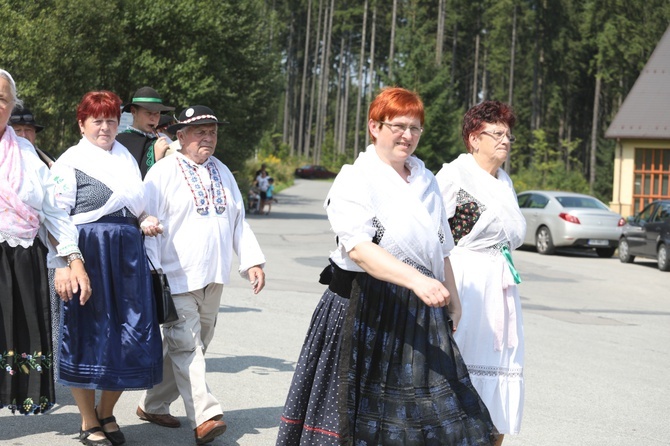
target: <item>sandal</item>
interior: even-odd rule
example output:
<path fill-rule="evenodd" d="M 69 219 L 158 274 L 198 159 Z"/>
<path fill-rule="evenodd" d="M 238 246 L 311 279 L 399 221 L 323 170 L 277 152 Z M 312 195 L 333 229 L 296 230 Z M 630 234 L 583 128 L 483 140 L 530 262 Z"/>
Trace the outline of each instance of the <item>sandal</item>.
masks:
<path fill-rule="evenodd" d="M 109 439 L 105 438 L 98 440 L 93 440 L 89 439 L 89 436 L 95 433 L 100 432 L 105 433 L 100 426 L 95 426 L 95 427 L 85 430 L 80 429 L 79 440 L 82 443 L 87 446 L 113 446 Z"/>
<path fill-rule="evenodd" d="M 115 431 L 109 432 L 104 431 L 104 429 L 101 429 L 108 440 L 111 442 L 112 446 L 119 446 L 125 444 L 126 440 L 124 435 L 119 428 L 119 429 Z M 99 419 L 101 426 L 104 426 L 111 423 L 116 423 L 116 419 L 114 415 L 103 419 Z"/>

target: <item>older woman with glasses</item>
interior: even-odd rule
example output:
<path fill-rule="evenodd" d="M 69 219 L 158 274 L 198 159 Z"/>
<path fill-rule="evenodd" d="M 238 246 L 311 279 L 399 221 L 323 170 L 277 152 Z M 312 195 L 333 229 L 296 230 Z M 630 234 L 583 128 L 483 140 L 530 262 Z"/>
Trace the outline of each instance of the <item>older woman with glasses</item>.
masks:
<path fill-rule="evenodd" d="M 17 96 L 14 80 L 8 72 L 0 69 L 0 406 L 24 414 L 34 414 L 46 412 L 55 402 L 52 361 L 53 362 L 47 260 L 43 243 L 49 247 L 49 266 L 63 268 L 55 287 L 63 299 L 70 299 L 76 293 L 83 304 L 91 294 L 91 289 L 77 242 L 77 231 L 64 211 L 54 206 L 54 187 L 47 167 L 40 160 L 28 140 L 18 137 L 8 123 L 13 107 L 21 103 Z"/>
<path fill-rule="evenodd" d="M 316 309 L 298 362 L 281 421 L 277 445 L 330 445 L 353 444 L 358 446 L 443 445 L 491 445 L 493 427 L 486 409 L 473 387 L 453 337 L 451 325 L 458 326 L 460 307 L 449 258 L 453 243 L 435 178 L 413 154 L 420 140 L 424 118 L 423 104 L 417 94 L 401 88 L 385 88 L 370 105 L 368 127 L 373 142 L 352 165 L 344 166 L 332 186 L 325 203 L 329 220 L 336 235 L 337 247 L 330 255 L 331 265 L 322 276 L 329 285 Z"/>
<path fill-rule="evenodd" d="M 85 304 L 68 299 L 62 307 L 58 382 L 70 387 L 82 418 L 79 440 L 86 445 L 121 445 L 126 441 L 112 412 L 123 390 L 148 389 L 162 381 L 162 343 L 152 295 L 151 280 L 142 234 L 153 236 L 160 232 L 157 220 L 145 214 L 144 188 L 136 161 L 124 146 L 115 140 L 120 117 L 121 99 L 110 91 L 94 91 L 85 94 L 77 109 L 77 120 L 82 136 L 78 144 L 68 149 L 53 166 L 52 171 L 56 184 L 56 204 L 67 211 L 79 232 L 79 244 L 86 257 L 93 292 L 91 300 Z M 96 389 L 102 391 L 96 407 Z"/>
<path fill-rule="evenodd" d="M 516 118 L 510 106 L 496 101 L 486 101 L 469 109 L 464 118 L 462 136 L 468 153 L 460 155 L 456 160 L 443 166 L 437 177 L 456 247 L 452 252 L 453 272 L 462 302 L 462 316 L 459 329 L 454 336 L 462 354 L 474 385 L 489 411 L 498 433 L 496 445 L 502 444 L 504 434 L 519 432 L 523 409 L 524 383 L 523 379 L 524 347 L 523 327 L 518 287 L 520 278 L 513 264 L 511 252 L 522 244 L 526 228 L 525 220 L 520 211 L 511 179 L 501 167 L 508 158 L 515 137 L 511 134 Z"/>

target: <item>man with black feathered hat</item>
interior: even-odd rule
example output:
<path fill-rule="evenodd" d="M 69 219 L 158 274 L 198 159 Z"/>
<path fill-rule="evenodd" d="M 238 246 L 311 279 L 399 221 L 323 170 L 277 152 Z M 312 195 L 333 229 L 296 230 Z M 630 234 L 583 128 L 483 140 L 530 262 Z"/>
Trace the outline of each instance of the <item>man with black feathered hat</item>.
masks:
<path fill-rule="evenodd" d="M 177 123 L 168 128 L 168 132 L 176 135 L 181 146 L 179 151 L 156 164 L 145 177 L 146 212 L 159 218 L 164 227 L 161 237 L 146 240 L 147 251 L 154 267 L 167 275 L 179 319 L 163 324 L 163 381 L 143 394 L 136 412 L 140 418 L 165 427 L 179 427 L 180 422 L 169 413 L 170 404 L 181 395 L 197 444 L 206 444 L 226 431 L 221 405 L 206 384 L 205 352 L 213 336 L 224 286 L 229 282 L 234 253 L 239 259 L 239 273 L 249 280 L 253 294 L 257 294 L 265 285 L 264 256 L 253 232 L 245 219 L 243 199 L 232 173 L 227 166 L 213 156 L 217 142 L 218 126 L 222 124 L 208 106 L 196 105 L 183 110 Z"/>

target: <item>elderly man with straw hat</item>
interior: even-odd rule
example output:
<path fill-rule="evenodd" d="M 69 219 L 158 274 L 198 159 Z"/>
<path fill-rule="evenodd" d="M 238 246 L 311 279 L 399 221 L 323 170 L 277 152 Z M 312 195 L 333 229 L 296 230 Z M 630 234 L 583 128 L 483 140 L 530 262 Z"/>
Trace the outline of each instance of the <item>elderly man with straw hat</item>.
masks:
<path fill-rule="evenodd" d="M 127 129 L 119 133 L 116 139 L 125 146 L 137 161 L 143 178 L 151 167 L 159 160 L 163 158 L 170 142 L 167 138 L 158 134 L 157 129 L 162 112 L 175 110 L 174 108 L 163 104 L 161 97 L 152 87 L 144 86 L 135 92 L 131 101 L 123 107 L 122 111 L 131 113 L 133 117 L 132 125 Z"/>
<path fill-rule="evenodd" d="M 182 149 L 151 168 L 145 179 L 145 198 L 148 205 L 147 212 L 158 217 L 164 226 L 163 233 L 154 239 L 146 240 L 147 251 L 156 269 L 161 269 L 168 277 L 178 315 L 178 321 L 163 324 L 163 382 L 142 394 L 137 413 L 140 418 L 166 427 L 178 428 L 181 422 L 169 413 L 170 404 L 181 395 L 197 444 L 206 444 L 226 431 L 221 405 L 207 386 L 204 354 L 213 336 L 223 288 L 229 281 L 234 251 L 239 259 L 239 273 L 249 280 L 253 294 L 259 293 L 265 285 L 264 256 L 253 232 L 245 219 L 243 198 L 231 172 L 224 164 L 213 156 L 216 147 L 219 122 L 212 109 L 197 104 L 182 111 L 177 123 L 168 128 L 169 133 L 176 133 Z"/>

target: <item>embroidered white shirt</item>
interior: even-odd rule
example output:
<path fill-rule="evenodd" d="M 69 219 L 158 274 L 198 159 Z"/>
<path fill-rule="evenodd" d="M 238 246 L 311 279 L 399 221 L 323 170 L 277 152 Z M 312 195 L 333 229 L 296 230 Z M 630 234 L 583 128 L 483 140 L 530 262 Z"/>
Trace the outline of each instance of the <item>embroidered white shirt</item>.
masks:
<path fill-rule="evenodd" d="M 153 238 L 147 237 L 145 241 L 149 257 L 157 269 L 161 269 L 167 276 L 173 293 L 178 294 L 200 289 L 211 283 L 228 284 L 234 251 L 240 260 L 239 273 L 246 278 L 248 268 L 257 265 L 265 266 L 265 258 L 254 234 L 245 219 L 243 198 L 232 174 L 223 163 L 211 156 L 204 165 L 197 165 L 178 152 L 173 156 L 166 158 L 155 164 L 145 178 L 145 196 L 148 214 L 156 216 L 163 225 L 163 234 Z M 205 191 L 209 204 L 207 214 L 199 213 L 196 205 L 193 188 L 186 179 L 185 172 L 180 165 L 184 161 L 194 167 Z M 212 179 L 206 165 L 209 161 L 213 163 L 220 175 L 225 195 L 225 210 L 218 214 L 212 199 Z"/>

